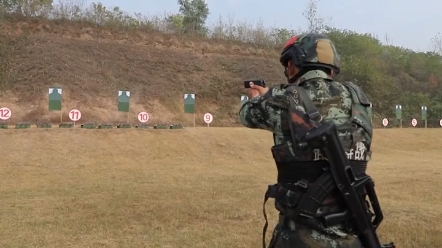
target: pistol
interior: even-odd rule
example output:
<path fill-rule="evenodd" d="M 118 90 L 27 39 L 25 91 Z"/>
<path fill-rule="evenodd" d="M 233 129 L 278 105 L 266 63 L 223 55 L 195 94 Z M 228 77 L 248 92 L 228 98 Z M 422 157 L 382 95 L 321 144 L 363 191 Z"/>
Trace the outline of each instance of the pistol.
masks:
<path fill-rule="evenodd" d="M 266 87 L 266 84 L 264 79 L 256 79 L 254 80 L 245 80 L 244 83 L 244 88 L 250 88 L 250 82 L 251 82 L 255 85 L 261 86 L 262 87 Z"/>

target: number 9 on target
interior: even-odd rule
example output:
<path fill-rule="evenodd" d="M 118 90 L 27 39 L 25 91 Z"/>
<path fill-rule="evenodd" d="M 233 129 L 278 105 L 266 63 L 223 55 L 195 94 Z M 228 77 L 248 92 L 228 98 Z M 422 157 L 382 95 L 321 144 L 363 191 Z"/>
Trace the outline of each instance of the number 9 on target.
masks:
<path fill-rule="evenodd" d="M 207 125 L 209 128 L 209 124 L 213 121 L 213 117 L 212 114 L 208 113 L 205 113 L 204 116 L 204 121 Z"/>

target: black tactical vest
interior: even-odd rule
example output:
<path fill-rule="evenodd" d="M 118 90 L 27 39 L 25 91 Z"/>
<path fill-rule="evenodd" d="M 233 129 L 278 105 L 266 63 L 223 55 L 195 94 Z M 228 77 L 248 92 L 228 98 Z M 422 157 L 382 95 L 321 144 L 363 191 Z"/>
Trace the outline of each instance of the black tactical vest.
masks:
<path fill-rule="evenodd" d="M 325 168 L 328 164 L 319 150 L 311 149 L 307 146 L 302 146 L 302 141 L 303 137 L 311 128 L 311 120 L 319 120 L 322 118 L 306 90 L 299 85 L 286 85 L 285 87 L 289 101 L 289 124 L 291 131 L 291 140 L 285 143 L 273 146 L 271 150 L 277 166 L 279 183 L 295 183 L 303 179 L 313 183 L 323 172 Z M 367 162 L 371 156 L 371 150 L 372 128 L 370 114 L 370 109 L 371 105 L 368 99 L 361 89 L 351 82 L 342 83 L 348 90 L 352 99 L 352 104 L 350 112 L 350 117 L 347 122 L 337 125 L 340 138 L 348 157 L 352 164 L 355 174 L 365 174 Z M 299 111 L 296 107 L 300 105 L 304 107 L 307 113 Z M 318 79 L 308 79 L 305 83 L 309 81 Z"/>

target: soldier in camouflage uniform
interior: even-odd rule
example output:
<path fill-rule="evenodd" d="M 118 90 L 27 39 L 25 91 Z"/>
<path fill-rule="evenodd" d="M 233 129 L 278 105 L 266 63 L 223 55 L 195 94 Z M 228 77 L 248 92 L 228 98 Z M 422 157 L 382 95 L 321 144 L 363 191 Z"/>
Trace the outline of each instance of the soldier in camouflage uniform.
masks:
<path fill-rule="evenodd" d="M 368 110 L 370 103 L 361 89 L 352 83 L 342 83 L 334 81 L 332 77 L 340 72 L 340 59 L 333 44 L 326 36 L 317 34 L 307 34 L 293 37 L 287 42 L 279 60 L 284 67 L 288 83 L 272 88 L 258 86 L 251 83 L 251 87 L 248 91 L 249 100 L 243 104 L 239 114 L 241 121 L 245 127 L 272 131 L 274 139 L 274 145 L 271 149 L 278 171 L 277 185 L 270 185 L 265 197 L 264 205 L 268 198 L 275 198 L 275 206 L 279 213 L 279 222 L 275 228 L 268 248 L 305 248 L 309 247 L 336 248 L 359 248 L 363 246 L 352 231 L 347 218 L 337 223 L 323 224 L 324 216 L 346 210 L 344 202 L 336 188 L 328 186 L 328 191 L 322 192 L 323 197 L 312 196 L 319 206 L 307 206 L 299 202 L 310 188 L 327 188 L 327 186 L 319 185 L 318 180 L 324 172 L 323 168 L 329 166 L 323 154 L 316 149 L 298 147 L 299 141 L 293 133 L 308 126 L 307 119 L 316 120 L 333 120 L 337 126 L 340 138 L 356 175 L 364 175 L 371 153 L 372 125 Z M 265 248 L 265 233 L 267 226 L 267 217 L 264 210 L 266 222 L 263 233 L 263 247 Z"/>

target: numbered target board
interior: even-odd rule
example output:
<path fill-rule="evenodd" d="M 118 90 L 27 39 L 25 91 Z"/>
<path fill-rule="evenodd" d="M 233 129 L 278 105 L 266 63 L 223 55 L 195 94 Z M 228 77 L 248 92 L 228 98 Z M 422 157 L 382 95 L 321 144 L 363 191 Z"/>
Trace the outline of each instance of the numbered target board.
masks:
<path fill-rule="evenodd" d="M 205 124 L 206 122 L 208 126 L 213 120 L 213 118 L 212 114 L 208 113 L 206 113 L 205 112 L 204 117 Z"/>
<path fill-rule="evenodd" d="M 77 109 L 73 109 L 69 111 L 69 117 L 71 121 L 76 122 L 80 120 L 81 118 L 81 112 Z"/>
<path fill-rule="evenodd" d="M 142 123 L 146 123 L 149 119 L 150 118 L 148 113 L 146 112 L 140 112 L 138 115 L 138 120 Z"/>
<path fill-rule="evenodd" d="M 10 109 L 6 107 L 1 107 L 0 110 L 0 120 L 9 120 L 7 119 L 11 118 L 12 113 Z"/>
<path fill-rule="evenodd" d="M 387 126 L 389 122 L 387 118 L 383 118 L 382 123 L 385 128 Z"/>
<path fill-rule="evenodd" d="M 417 126 L 417 120 L 413 118 L 411 122 L 412 126 L 415 127 Z"/>

